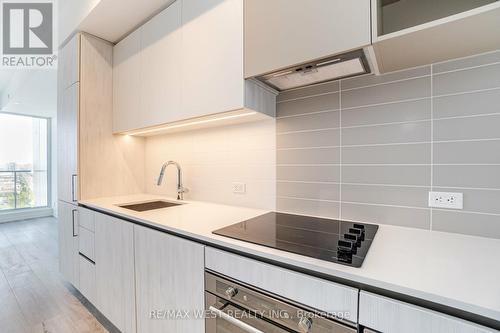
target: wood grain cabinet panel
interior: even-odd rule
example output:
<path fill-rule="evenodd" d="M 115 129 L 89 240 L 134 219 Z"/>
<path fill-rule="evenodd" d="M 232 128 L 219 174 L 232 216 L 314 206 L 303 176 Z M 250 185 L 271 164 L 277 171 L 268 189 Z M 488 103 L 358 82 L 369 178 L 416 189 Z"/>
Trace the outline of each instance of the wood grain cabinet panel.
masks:
<path fill-rule="evenodd" d="M 86 258 L 80 255 L 79 258 L 79 263 L 80 283 L 79 290 L 91 303 L 95 304 L 96 298 L 96 279 L 95 264 L 90 261 Z"/>
<path fill-rule="evenodd" d="M 87 229 L 80 226 L 78 230 L 79 244 L 79 253 L 83 255 L 89 259 L 93 261 L 95 261 L 95 239 L 94 232 L 92 232 Z"/>
<path fill-rule="evenodd" d="M 359 323 L 365 326 L 384 333 L 489 333 L 493 333 L 498 331 L 490 329 L 456 318 L 423 308 L 384 297 L 374 294 L 362 291 L 360 294 L 359 319 Z"/>
<path fill-rule="evenodd" d="M 204 246 L 190 241 L 136 225 L 134 229 L 135 237 L 135 254 L 136 274 L 137 320 L 138 333 L 161 333 L 165 332 L 188 333 L 205 333 L 204 319 L 194 318 L 192 311 L 203 311 L 204 307 Z M 189 310 L 191 318 L 187 319 L 166 318 L 162 319 L 151 319 L 151 312 L 156 310 L 161 311 L 174 310 L 172 311 Z"/>
<path fill-rule="evenodd" d="M 81 34 L 81 68 L 79 130 L 79 148 L 78 152 L 79 166 L 80 199 L 87 199 L 143 192 L 144 155 L 144 141 L 140 138 L 135 138 L 113 135 L 113 48 L 112 44 L 87 34 Z"/>
<path fill-rule="evenodd" d="M 77 173 L 78 165 L 77 155 L 78 147 L 78 121 L 79 99 L 79 83 L 77 83 L 60 92 L 57 122 L 58 134 L 58 198 L 68 203 L 74 203 L 79 198 Z"/>
<path fill-rule="evenodd" d="M 76 35 L 63 47 L 59 50 L 58 59 L 58 84 L 62 90 L 66 89 L 72 85 L 80 80 L 80 66 L 79 62 L 80 44 L 80 35 Z"/>
<path fill-rule="evenodd" d="M 134 247 L 133 224 L 100 213 L 96 213 L 95 220 L 95 238 L 96 300 L 95 305 L 121 332 L 128 333 L 136 332 L 134 266 Z"/>
<path fill-rule="evenodd" d="M 78 228 L 78 209 L 75 205 L 61 201 L 58 202 L 58 226 L 59 248 L 59 270 L 65 279 L 78 289 L 79 287 L 79 251 Z"/>
<path fill-rule="evenodd" d="M 95 231 L 95 215 L 96 213 L 92 210 L 82 207 L 78 207 L 79 217 L 79 226 L 93 232 Z"/>

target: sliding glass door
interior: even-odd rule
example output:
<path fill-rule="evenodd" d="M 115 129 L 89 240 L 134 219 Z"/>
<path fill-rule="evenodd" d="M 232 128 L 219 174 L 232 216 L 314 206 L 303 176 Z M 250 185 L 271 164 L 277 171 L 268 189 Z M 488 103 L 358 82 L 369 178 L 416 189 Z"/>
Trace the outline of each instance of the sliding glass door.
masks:
<path fill-rule="evenodd" d="M 50 130 L 50 123 L 48 119 L 0 113 L 0 211 L 46 207 L 50 201 L 50 171 L 50 150 L 49 146 Z"/>

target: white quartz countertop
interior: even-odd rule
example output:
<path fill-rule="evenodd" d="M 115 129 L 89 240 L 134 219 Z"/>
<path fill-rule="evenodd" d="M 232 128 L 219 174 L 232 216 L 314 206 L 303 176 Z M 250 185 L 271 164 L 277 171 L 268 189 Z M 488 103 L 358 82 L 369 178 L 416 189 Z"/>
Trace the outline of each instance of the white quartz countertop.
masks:
<path fill-rule="evenodd" d="M 451 307 L 500 321 L 500 240 L 448 233 L 385 225 L 381 225 L 364 262 L 361 268 L 355 268 L 312 258 L 212 234 L 214 230 L 264 214 L 269 211 L 199 202 L 186 201 L 184 205 L 143 212 L 138 212 L 118 207 L 118 205 L 159 199 L 173 201 L 169 198 L 153 195 L 140 194 L 129 196 L 104 198 L 81 201 L 80 204 L 174 233 L 230 249 L 338 278 L 368 285 Z"/>

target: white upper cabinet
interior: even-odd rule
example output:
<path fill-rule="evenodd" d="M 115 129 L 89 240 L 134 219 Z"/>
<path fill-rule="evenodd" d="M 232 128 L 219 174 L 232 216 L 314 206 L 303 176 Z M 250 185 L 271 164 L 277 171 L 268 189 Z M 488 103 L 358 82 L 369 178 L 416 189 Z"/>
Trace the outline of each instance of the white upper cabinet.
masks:
<path fill-rule="evenodd" d="M 140 58 L 141 40 L 141 33 L 139 29 L 128 36 L 113 48 L 113 127 L 114 131 L 120 131 L 135 127 L 140 127 L 143 122 L 140 115 L 145 111 L 141 109 L 141 97 L 140 93 L 141 89 L 141 62 Z"/>
<path fill-rule="evenodd" d="M 114 47 L 113 72 L 113 128 L 115 132 L 121 132 L 133 129 L 143 128 L 169 122 L 179 118 L 181 107 L 181 89 L 180 85 L 181 77 L 181 1 L 177 1 L 128 36 Z"/>
<path fill-rule="evenodd" d="M 141 49 L 140 60 L 141 76 L 140 83 L 141 87 L 140 94 L 142 100 L 140 112 L 143 112 L 149 116 L 142 118 L 142 128 L 168 122 L 178 118 L 181 110 L 181 88 L 179 84 L 181 80 L 181 12 L 182 6 L 181 1 L 177 1 L 148 22 L 140 29 L 141 41 Z"/>
<path fill-rule="evenodd" d="M 373 22 L 373 42 L 379 70 L 383 73 L 447 60 L 500 49 L 500 40 L 498 32 L 500 31 L 500 0 L 479 0 L 475 1 L 459 0 L 441 0 L 437 6 L 435 0 L 372 0 Z"/>
<path fill-rule="evenodd" d="M 113 132 L 118 133 L 133 133 L 162 125 L 181 122 L 190 119 L 231 112 L 230 118 L 237 118 L 248 109 L 256 111 L 254 116 L 245 119 L 259 119 L 261 115 L 275 116 L 275 92 L 254 82 L 244 80 L 244 0 L 177 0 L 163 11 L 116 45 L 114 49 L 114 96 L 113 115 L 114 121 Z M 213 123 L 212 118 L 207 123 Z"/>
<path fill-rule="evenodd" d="M 243 0 L 183 0 L 182 18 L 183 24 L 182 72 L 183 111 L 186 117 L 194 117 L 206 114 L 239 109 L 243 107 L 244 90 L 243 71 Z"/>
<path fill-rule="evenodd" d="M 301 1 L 279 0 L 245 0 L 245 77 L 251 77 L 317 59 L 358 48 L 371 44 L 371 33 L 370 0 L 313 0 Z"/>

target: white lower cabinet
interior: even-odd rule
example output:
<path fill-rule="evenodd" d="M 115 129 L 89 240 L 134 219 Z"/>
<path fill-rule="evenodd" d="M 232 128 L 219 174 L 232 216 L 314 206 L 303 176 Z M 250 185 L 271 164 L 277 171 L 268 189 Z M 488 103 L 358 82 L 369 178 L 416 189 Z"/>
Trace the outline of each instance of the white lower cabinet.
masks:
<path fill-rule="evenodd" d="M 135 239 L 136 291 L 137 311 L 137 333 L 161 333 L 165 332 L 188 333 L 205 333 L 205 324 L 203 318 L 195 318 L 195 312 L 203 311 L 204 307 L 204 246 L 181 238 L 147 228 L 135 225 L 134 229 Z M 189 310 L 189 318 L 173 317 L 167 314 L 179 314 Z"/>
<path fill-rule="evenodd" d="M 95 256 L 96 296 L 94 304 L 102 314 L 116 326 L 122 333 L 131 333 L 136 332 L 134 269 L 134 245 L 133 224 L 104 214 L 96 213 L 95 218 Z"/>
<path fill-rule="evenodd" d="M 385 333 L 485 333 L 492 333 L 497 331 L 490 329 L 453 317 L 410 304 L 363 291 L 360 293 L 359 308 L 359 323 L 371 329 Z M 367 329 L 366 332 L 371 332 Z"/>

